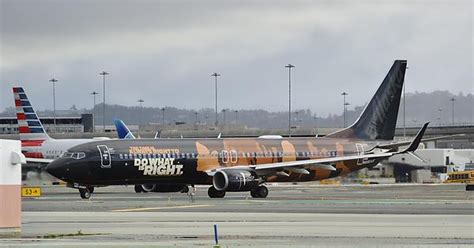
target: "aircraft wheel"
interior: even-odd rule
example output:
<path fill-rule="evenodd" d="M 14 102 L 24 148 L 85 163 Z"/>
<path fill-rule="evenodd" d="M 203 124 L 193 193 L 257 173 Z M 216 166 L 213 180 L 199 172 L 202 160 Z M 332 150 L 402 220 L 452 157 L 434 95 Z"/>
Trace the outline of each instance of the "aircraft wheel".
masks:
<path fill-rule="evenodd" d="M 134 187 L 134 191 L 137 193 L 139 193 L 143 192 L 143 189 L 141 185 L 135 185 Z"/>
<path fill-rule="evenodd" d="M 186 186 L 184 186 L 182 190 L 181 189 L 180 193 L 188 193 L 189 192 L 189 188 L 186 184 Z"/>
<path fill-rule="evenodd" d="M 208 194 L 210 198 L 224 198 L 226 192 L 224 191 L 220 191 L 216 190 L 212 185 L 208 190 Z"/>
<path fill-rule="evenodd" d="M 87 188 L 83 189 L 81 189 L 83 188 L 79 189 L 79 192 L 82 199 L 90 199 L 91 194 L 89 190 Z"/>
<path fill-rule="evenodd" d="M 266 198 L 268 195 L 268 188 L 265 186 L 261 185 L 254 189 L 250 192 L 252 197 L 255 198 Z"/>

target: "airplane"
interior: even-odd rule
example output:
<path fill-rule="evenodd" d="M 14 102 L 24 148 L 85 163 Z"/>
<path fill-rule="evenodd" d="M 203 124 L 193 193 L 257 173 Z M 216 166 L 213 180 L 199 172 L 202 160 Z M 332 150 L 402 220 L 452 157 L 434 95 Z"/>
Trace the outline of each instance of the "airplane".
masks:
<path fill-rule="evenodd" d="M 47 166 L 46 170 L 52 175 L 67 182 L 68 187 L 77 188 L 82 199 L 89 199 L 91 195 L 89 188 L 95 186 L 141 184 L 144 190 L 156 192 L 177 192 L 190 185 L 209 185 L 208 194 L 210 198 L 223 198 L 227 192 L 249 192 L 253 198 L 266 198 L 268 194 L 267 182 L 299 182 L 320 180 L 344 175 L 365 168 L 375 166 L 381 161 L 397 154 L 406 153 L 413 154 L 421 141 L 428 124 L 426 122 L 412 141 L 393 142 L 401 95 L 407 64 L 407 60 L 396 60 L 373 97 L 359 117 L 351 126 L 319 138 L 284 138 L 280 136 L 263 136 L 256 138 L 178 139 L 132 139 L 99 141 L 75 146 Z"/>

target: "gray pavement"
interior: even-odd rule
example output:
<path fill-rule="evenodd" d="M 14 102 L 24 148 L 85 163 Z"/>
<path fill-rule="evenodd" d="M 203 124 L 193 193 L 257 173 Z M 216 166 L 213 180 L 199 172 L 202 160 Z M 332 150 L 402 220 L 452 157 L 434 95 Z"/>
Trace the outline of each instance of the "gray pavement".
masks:
<path fill-rule="evenodd" d="M 97 246 L 110 247 L 189 247 L 193 246 L 213 247 L 213 224 L 218 224 L 221 247 L 251 246 L 268 247 L 381 247 L 474 247 L 474 192 L 465 192 L 463 185 L 413 185 L 323 186 L 308 184 L 270 186 L 270 196 L 266 199 L 252 199 L 245 193 L 229 193 L 225 199 L 208 199 L 205 187 L 199 187 L 195 203 L 191 203 L 185 194 L 173 193 L 159 193 L 135 194 L 132 187 L 115 187 L 99 188 L 90 200 L 81 200 L 76 190 L 68 189 L 63 186 L 43 186 L 43 197 L 23 199 L 23 224 L 21 237 L 0 240 L 0 246 L 22 247 L 62 247 L 66 246 L 83 247 Z"/>

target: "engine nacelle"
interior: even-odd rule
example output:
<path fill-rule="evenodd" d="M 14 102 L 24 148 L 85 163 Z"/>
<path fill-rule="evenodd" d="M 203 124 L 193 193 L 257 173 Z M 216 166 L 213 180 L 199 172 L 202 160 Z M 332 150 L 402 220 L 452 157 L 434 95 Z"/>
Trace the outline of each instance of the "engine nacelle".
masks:
<path fill-rule="evenodd" d="M 236 192 L 241 191 L 249 191 L 259 186 L 259 180 L 257 175 L 255 171 L 249 170 L 245 170 L 230 169 L 226 170 L 221 170 L 215 173 L 213 177 L 213 187 L 219 191 L 232 191 Z"/>
<path fill-rule="evenodd" d="M 142 184 L 142 189 L 147 192 L 178 192 L 182 190 L 187 185 L 181 184 Z"/>

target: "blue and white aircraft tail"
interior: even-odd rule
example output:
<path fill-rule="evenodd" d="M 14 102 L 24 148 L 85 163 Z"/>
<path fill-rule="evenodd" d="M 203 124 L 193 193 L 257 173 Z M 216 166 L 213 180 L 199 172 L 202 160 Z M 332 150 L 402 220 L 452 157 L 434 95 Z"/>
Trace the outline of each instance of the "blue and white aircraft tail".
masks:
<path fill-rule="evenodd" d="M 114 119 L 114 124 L 115 124 L 119 139 L 134 139 L 136 138 L 130 130 L 122 120 L 118 119 Z"/>

